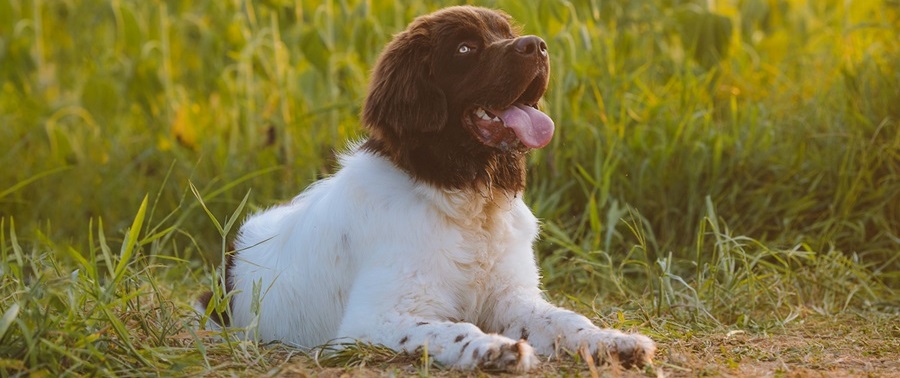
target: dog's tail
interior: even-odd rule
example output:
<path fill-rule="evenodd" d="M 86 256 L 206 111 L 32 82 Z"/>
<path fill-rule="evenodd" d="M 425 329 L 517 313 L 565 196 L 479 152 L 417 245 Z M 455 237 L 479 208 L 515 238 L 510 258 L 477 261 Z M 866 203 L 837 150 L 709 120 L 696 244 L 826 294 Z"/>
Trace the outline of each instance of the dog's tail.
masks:
<path fill-rule="evenodd" d="M 220 311 L 216 308 L 213 308 L 209 316 L 210 322 L 207 322 L 206 329 L 215 330 L 221 330 L 222 328 L 230 326 L 231 321 L 228 310 Z M 202 316 L 204 317 L 213 299 L 214 292 L 208 291 L 200 295 L 194 304 L 195 311 Z M 228 305 L 230 310 L 230 299 Z"/>
<path fill-rule="evenodd" d="M 194 308 L 201 317 L 205 316 L 210 306 L 214 306 L 209 314 L 209 318 L 214 324 L 207 323 L 205 328 L 220 330 L 231 325 L 231 320 L 230 315 L 232 308 L 231 298 L 229 294 L 233 290 L 231 277 L 231 273 L 234 263 L 234 257 L 235 251 L 234 244 L 229 243 L 227 251 L 225 254 L 223 264 L 224 286 L 224 294 L 217 296 L 214 291 L 209 291 L 205 292 L 199 296 L 194 304 Z M 227 301 L 227 305 L 224 311 L 220 305 L 223 301 Z"/>

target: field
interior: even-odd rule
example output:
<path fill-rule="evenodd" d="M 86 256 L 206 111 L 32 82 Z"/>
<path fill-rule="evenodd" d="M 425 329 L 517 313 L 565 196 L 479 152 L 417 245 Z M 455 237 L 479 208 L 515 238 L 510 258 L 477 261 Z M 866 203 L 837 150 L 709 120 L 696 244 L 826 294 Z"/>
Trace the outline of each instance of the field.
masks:
<path fill-rule="evenodd" d="M 543 223 L 542 239 L 536 246 L 547 292 L 554 302 L 580 310 L 599 325 L 648 334 L 660 344 L 655 364 L 642 371 L 603 366 L 595 372 L 577 356 L 545 362 L 540 375 L 759 376 L 896 376 L 900 370 L 900 38 L 900 2 L 894 0 L 547 1 L 537 2 L 485 1 L 478 4 L 505 9 L 529 33 L 544 37 L 551 53 L 552 79 L 543 106 L 559 130 L 550 146 L 530 154 L 528 202 Z M 245 214 L 287 199 L 335 168 L 337 154 L 364 136 L 357 120 L 369 72 L 382 46 L 416 16 L 452 3 L 448 1 L 260 1 L 0 0 L 0 376 L 308 376 L 457 375 L 420 356 L 396 355 L 377 346 L 360 345 L 338 354 L 308 354 L 280 345 L 258 345 L 197 330 L 190 306 L 193 296 L 216 285 L 216 267 Z"/>

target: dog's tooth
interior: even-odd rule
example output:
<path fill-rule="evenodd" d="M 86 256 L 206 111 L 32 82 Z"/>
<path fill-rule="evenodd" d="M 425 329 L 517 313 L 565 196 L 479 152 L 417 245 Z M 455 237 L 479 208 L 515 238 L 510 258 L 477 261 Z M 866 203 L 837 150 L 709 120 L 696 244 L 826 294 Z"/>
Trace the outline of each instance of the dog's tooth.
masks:
<path fill-rule="evenodd" d="M 486 117 L 486 113 L 484 109 L 480 108 L 478 108 L 475 113 L 476 116 L 483 119 Z"/>
<path fill-rule="evenodd" d="M 498 118 L 500 117 L 495 116 L 491 119 L 491 121 L 495 122 L 499 122 L 502 121 Z"/>

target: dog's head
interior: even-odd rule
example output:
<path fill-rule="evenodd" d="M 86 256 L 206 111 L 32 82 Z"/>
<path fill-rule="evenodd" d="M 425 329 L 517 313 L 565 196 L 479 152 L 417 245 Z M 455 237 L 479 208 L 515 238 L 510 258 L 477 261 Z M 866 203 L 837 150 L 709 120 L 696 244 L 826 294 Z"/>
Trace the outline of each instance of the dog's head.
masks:
<path fill-rule="evenodd" d="M 549 60 L 546 42 L 535 36 L 520 36 L 505 13 L 484 8 L 461 6 L 448 8 L 416 19 L 387 45 L 376 65 L 362 114 L 364 124 L 368 127 L 372 138 L 365 146 L 388 156 L 415 177 L 446 187 L 462 187 L 483 184 L 519 191 L 524 185 L 523 153 L 530 148 L 540 148 L 549 143 L 554 131 L 553 121 L 536 107 L 547 87 L 549 76 Z"/>

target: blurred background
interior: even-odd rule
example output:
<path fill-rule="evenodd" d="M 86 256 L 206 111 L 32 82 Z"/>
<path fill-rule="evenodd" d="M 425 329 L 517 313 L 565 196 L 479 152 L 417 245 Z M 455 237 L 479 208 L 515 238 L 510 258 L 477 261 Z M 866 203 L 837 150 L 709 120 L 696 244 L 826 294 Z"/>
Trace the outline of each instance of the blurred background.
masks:
<path fill-rule="evenodd" d="M 701 303 L 720 319 L 740 320 L 737 304 L 765 312 L 786 302 L 821 304 L 834 296 L 833 306 L 897 306 L 895 291 L 900 277 L 900 0 L 717 0 L 549 1 L 482 1 L 479 5 L 504 9 L 529 33 L 543 37 L 551 51 L 552 80 L 543 105 L 559 130 L 550 146 L 531 154 L 527 200 L 543 223 L 543 240 L 536 246 L 548 287 L 615 298 L 652 294 L 657 311 L 672 303 Z M 144 253 L 175 256 L 201 271 L 218 262 L 223 240 L 209 214 L 224 222 L 288 199 L 336 168 L 336 154 L 363 136 L 358 117 L 370 70 L 383 45 L 417 16 L 460 1 L 256 1 L 0 0 L 0 221 L 3 235 L 67 262 L 73 258 L 66 249 L 86 255 L 101 249 L 97 237 L 121 244 L 145 195 L 150 197 L 140 245 Z M 247 193 L 249 199 L 241 214 L 233 214 Z M 785 293 L 772 294 L 772 285 L 783 285 Z M 770 306 L 754 306 L 764 294 Z"/>

